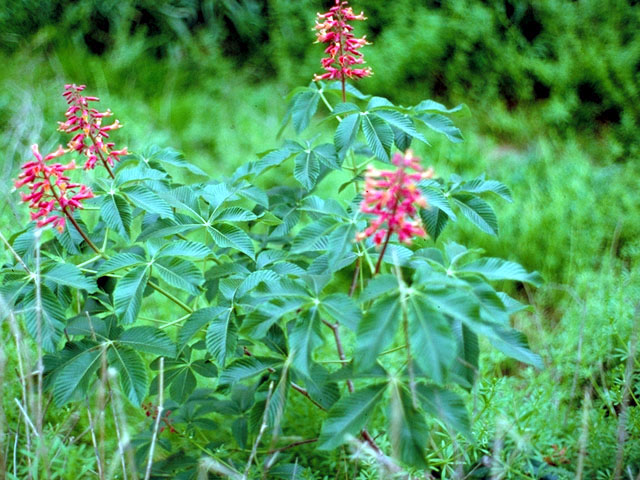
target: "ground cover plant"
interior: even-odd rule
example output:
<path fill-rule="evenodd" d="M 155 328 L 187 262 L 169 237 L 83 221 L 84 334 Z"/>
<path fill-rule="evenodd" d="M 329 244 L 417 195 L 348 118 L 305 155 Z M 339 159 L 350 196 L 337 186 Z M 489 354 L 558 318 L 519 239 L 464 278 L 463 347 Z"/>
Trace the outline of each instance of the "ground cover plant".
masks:
<path fill-rule="evenodd" d="M 482 261 L 482 251 L 465 251 L 460 244 L 483 247 L 536 268 L 539 263 L 555 279 L 566 271 L 562 255 L 536 227 L 555 217 L 538 217 L 525 207 L 511 212 L 497 241 L 489 240 L 498 224 L 479 192 L 504 209 L 540 204 L 519 192 L 514 203 L 505 185 L 477 176 L 491 164 L 469 166 L 465 156 L 475 157 L 477 146 L 458 143 L 461 135 L 445 115 L 462 113 L 427 100 L 407 109 L 343 84 L 332 55 L 326 63 L 328 77 L 291 94 L 283 131 L 300 133 L 254 161 L 213 180 L 169 148 L 156 148 L 130 137 L 134 154 L 110 165 L 108 152 L 123 156 L 120 139 L 127 129 L 102 129 L 108 117 L 90 110 L 93 100 L 73 84 L 66 88 L 75 106 L 87 107 L 87 119 L 71 110 L 61 130 L 88 127 L 88 136 L 71 140 L 78 168 L 67 163 L 74 155 L 55 148 L 24 170 L 22 191 L 31 183 L 30 195 L 58 195 L 34 210 L 35 220 L 58 225 L 63 234 L 47 228 L 40 239 L 31 227 L 5 243 L 6 289 L 17 304 L 4 323 L 19 351 L 7 349 L 9 356 L 23 359 L 24 392 L 8 392 L 28 414 L 9 415 L 9 430 L 17 441 L 4 450 L 27 454 L 7 463 L 14 476 L 62 477 L 73 463 L 88 476 L 147 476 L 176 478 L 202 476 L 297 478 L 402 476 L 551 478 L 575 474 L 608 477 L 636 471 L 637 444 L 615 430 L 638 431 L 632 386 L 633 345 L 634 244 L 622 222 L 596 273 L 584 273 L 564 295 L 571 296 L 562 338 L 540 337 L 546 309 L 559 300 L 553 284 L 539 296 L 519 283 L 500 282 L 501 273 L 539 285 L 539 278 L 510 262 Z M 513 330 L 506 330 L 505 289 L 514 298 L 530 292 L 536 312 L 521 311 L 513 320 L 531 335 L 548 368 L 528 369 L 483 345 L 481 363 L 468 346 L 469 326 L 520 360 L 540 363 Z M 57 352 L 44 357 L 43 402 L 39 402 L 40 346 L 20 337 L 23 318 L 33 340 L 58 339 Z M 513 154 L 500 177 L 517 184 L 522 157 Z M 607 218 L 598 218 L 590 251 L 601 252 Z M 561 177 L 550 184 L 551 208 L 568 185 Z M 51 328 L 42 331 L 32 309 L 38 298 Z M 561 396 L 525 385 L 569 384 Z M 44 190 L 31 177 L 43 174 L 64 190 Z M 437 322 L 431 339 L 418 329 L 425 319 Z M 579 167 L 565 167 L 579 190 L 583 173 Z M 406 147 L 409 137 L 421 157 L 434 159 L 423 165 Z M 629 204 L 623 190 L 594 184 Z M 319 449 L 321 443 L 347 441 L 344 447 Z M 446 311 L 419 318 L 432 304 Z M 434 345 L 437 355 L 421 356 L 423 345 Z M 593 291 L 592 285 L 603 279 L 614 286 Z M 394 188 L 398 196 L 384 199 L 385 189 Z M 573 268 L 595 261 L 585 255 Z M 28 279 L 18 257 L 38 281 Z M 576 204 L 573 215 L 591 215 Z M 552 163 L 537 169 L 544 179 Z M 113 259 L 129 259 L 113 271 Z M 555 418 L 556 429 L 539 427 Z M 548 263 L 547 250 L 561 263 Z M 56 332 L 58 319 L 68 328 Z M 603 351 L 616 353 L 603 362 Z M 421 137 L 436 147 L 421 146 Z"/>

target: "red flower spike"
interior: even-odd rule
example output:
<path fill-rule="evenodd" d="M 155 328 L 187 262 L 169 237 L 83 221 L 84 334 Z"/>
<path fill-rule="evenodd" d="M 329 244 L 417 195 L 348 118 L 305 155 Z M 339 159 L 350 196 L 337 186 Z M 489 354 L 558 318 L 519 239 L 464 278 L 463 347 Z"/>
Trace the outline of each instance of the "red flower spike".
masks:
<path fill-rule="evenodd" d="M 363 14 L 355 15 L 352 8 L 348 6 L 348 1 L 335 0 L 335 5 L 326 13 L 322 14 L 318 13 L 315 29 L 317 33 L 317 43 L 328 43 L 325 53 L 329 56 L 320 61 L 326 73 L 314 75 L 313 81 L 329 79 L 345 80 L 347 78 L 358 79 L 372 75 L 372 71 L 370 67 L 358 68 L 356 67 L 365 63 L 360 48 L 371 43 L 366 41 L 366 36 L 357 39 L 352 33 L 353 27 L 346 22 L 353 20 L 366 20 Z"/>
<path fill-rule="evenodd" d="M 117 120 L 108 125 L 102 125 L 103 119 L 112 115 L 111 111 L 100 112 L 96 109 L 90 106 L 90 102 L 98 102 L 100 98 L 92 96 L 84 96 L 80 93 L 87 87 L 83 85 L 67 84 L 63 96 L 70 105 L 65 114 L 68 119 L 64 122 L 59 122 L 59 130 L 66 133 L 76 133 L 67 146 L 70 151 L 75 151 L 86 156 L 84 170 L 94 169 L 98 160 L 102 159 L 106 167 L 113 167 L 118 160 L 120 156 L 127 155 L 127 149 L 114 150 L 115 143 L 103 141 L 109 137 L 109 132 L 121 128 L 122 124 Z"/>
<path fill-rule="evenodd" d="M 416 185 L 421 179 L 433 177 L 433 172 L 431 168 L 425 170 L 419 163 L 420 159 L 414 156 L 412 150 L 407 150 L 405 154 L 396 153 L 393 158 L 393 163 L 398 167 L 395 171 L 387 170 L 378 170 L 370 166 L 365 175 L 365 186 L 364 199 L 361 205 L 361 211 L 374 216 L 367 228 L 356 236 L 357 242 L 372 236 L 375 244 L 380 245 L 393 233 L 397 234 L 399 241 L 410 245 L 414 236 L 426 237 L 427 233 L 417 215 L 418 207 L 425 208 L 428 204 Z M 414 173 L 406 172 L 409 167 Z"/>
<path fill-rule="evenodd" d="M 70 183 L 70 179 L 65 172 L 76 169 L 74 160 L 66 164 L 58 163 L 48 165 L 47 162 L 61 157 L 68 152 L 60 146 L 57 150 L 43 157 L 39 150 L 37 145 L 33 145 L 32 150 L 35 160 L 25 163 L 22 167 L 18 178 L 14 183 L 16 188 L 28 186 L 30 194 L 21 194 L 22 201 L 28 204 L 32 211 L 30 215 L 32 220 L 37 220 L 37 226 L 41 228 L 52 224 L 60 233 L 64 230 L 66 223 L 66 215 L 72 215 L 74 210 L 82 207 L 82 200 L 94 197 L 90 188 L 82 184 Z"/>

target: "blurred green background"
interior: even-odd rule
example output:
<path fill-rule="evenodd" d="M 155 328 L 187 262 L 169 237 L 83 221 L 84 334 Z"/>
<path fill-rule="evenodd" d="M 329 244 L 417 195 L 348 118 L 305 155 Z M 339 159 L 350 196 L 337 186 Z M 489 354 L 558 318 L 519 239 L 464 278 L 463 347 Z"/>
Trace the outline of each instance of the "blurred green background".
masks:
<path fill-rule="evenodd" d="M 594 391 L 587 465 L 594 478 L 610 478 L 618 417 L 609 414 L 621 403 L 624 368 L 634 325 L 634 306 L 640 299 L 637 264 L 640 259 L 640 136 L 640 6 L 636 0 L 455 0 L 352 1 L 354 10 L 364 10 L 369 20 L 357 23 L 355 32 L 374 43 L 362 50 L 375 75 L 358 83 L 359 89 L 408 105 L 428 97 L 451 106 L 465 102 L 471 114 L 456 119 L 467 140 L 452 146 L 431 135 L 432 146 L 418 151 L 442 176 L 455 172 L 469 178 L 484 171 L 513 189 L 514 204 L 496 204 L 502 234 L 494 239 L 463 224 L 450 228 L 437 243 L 456 240 L 541 271 L 548 283 L 537 291 L 518 290 L 520 296 L 536 305 L 536 311 L 516 319 L 548 366 L 543 372 L 534 372 L 494 354 L 484 355 L 485 377 L 474 402 L 479 444 L 490 443 L 502 418 L 512 419 L 514 462 L 552 455 L 555 446 L 566 446 L 568 463 L 559 462 L 558 471 L 573 471 L 577 459 L 583 389 Z M 332 3 L 318 0 L 16 0 L 0 3 L 0 163 L 2 174 L 0 228 L 9 234 L 28 219 L 10 183 L 34 142 L 50 148 L 65 140 L 55 131 L 65 107 L 61 94 L 63 83 L 87 84 L 126 126 L 114 135 L 116 143 L 137 151 L 153 143 L 176 148 L 213 176 L 227 173 L 256 154 L 279 145 L 276 135 L 286 107 L 285 95 L 294 87 L 307 84 L 319 69 L 322 47 L 314 43 L 314 15 Z M 631 407 L 624 457 L 636 471 L 640 468 L 640 413 Z M 633 382 L 634 398 L 640 395 L 640 381 Z M 330 133 L 327 125 L 312 132 Z M 283 136 L 294 137 L 292 128 Z"/>

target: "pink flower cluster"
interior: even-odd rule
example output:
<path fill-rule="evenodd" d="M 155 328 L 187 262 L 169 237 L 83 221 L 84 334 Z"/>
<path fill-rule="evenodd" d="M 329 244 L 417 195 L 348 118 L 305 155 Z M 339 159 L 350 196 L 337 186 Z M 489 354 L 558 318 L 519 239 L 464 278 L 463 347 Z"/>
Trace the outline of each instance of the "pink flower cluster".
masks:
<path fill-rule="evenodd" d="M 71 216 L 75 209 L 82 208 L 81 201 L 95 196 L 89 187 L 76 183 L 71 183 L 65 172 L 76 169 L 75 160 L 65 164 L 57 163 L 47 164 L 52 160 L 63 156 L 67 151 L 60 147 L 55 151 L 43 157 L 40 153 L 37 145 L 33 145 L 32 149 L 35 160 L 26 163 L 21 167 L 22 171 L 15 183 L 16 188 L 26 186 L 31 190 L 29 194 L 21 194 L 23 202 L 28 203 L 31 210 L 31 220 L 37 220 L 37 226 L 42 227 L 51 224 L 61 233 L 64 229 L 67 216 Z"/>
<path fill-rule="evenodd" d="M 364 199 L 361 205 L 361 211 L 374 216 L 369 225 L 364 231 L 357 234 L 356 240 L 360 241 L 372 236 L 375 244 L 379 245 L 387 241 L 394 232 L 398 235 L 398 240 L 410 245 L 414 236 L 426 237 L 427 233 L 417 215 L 417 207 L 425 208 L 427 203 L 417 186 L 417 181 L 434 176 L 432 168 L 425 170 L 420 164 L 420 159 L 414 156 L 412 150 L 407 150 L 404 155 L 397 152 L 393 158 L 393 163 L 398 167 L 395 171 L 387 170 L 379 170 L 369 166 L 365 176 L 365 186 Z M 407 171 L 408 167 L 416 172 L 412 173 Z"/>
<path fill-rule="evenodd" d="M 329 44 L 325 51 L 328 57 L 322 59 L 322 66 L 326 72 L 320 75 L 314 75 L 314 81 L 329 79 L 337 79 L 354 78 L 358 79 L 369 76 L 373 73 L 369 67 L 361 68 L 354 67 L 364 63 L 363 57 L 359 50 L 362 47 L 369 44 L 365 37 L 357 38 L 352 33 L 353 27 L 346 22 L 353 20 L 365 20 L 363 12 L 356 16 L 347 1 L 336 0 L 335 5 L 326 14 L 317 13 L 318 18 L 315 28 L 317 32 L 317 42 Z"/>
<path fill-rule="evenodd" d="M 68 119 L 64 122 L 59 122 L 59 130 L 66 133 L 76 133 L 68 144 L 69 151 L 75 151 L 86 156 L 85 170 L 94 168 L 99 158 L 106 168 L 113 167 L 115 162 L 122 156 L 127 154 L 127 148 L 116 150 L 113 142 L 106 141 L 109 137 L 109 132 L 122 126 L 118 120 L 108 125 L 102 125 L 103 119 L 112 115 L 111 111 L 100 112 L 96 109 L 91 107 L 90 103 L 99 101 L 99 97 L 84 96 L 80 93 L 87 87 L 83 85 L 67 84 L 64 88 L 64 96 L 69 106 L 65 114 Z"/>

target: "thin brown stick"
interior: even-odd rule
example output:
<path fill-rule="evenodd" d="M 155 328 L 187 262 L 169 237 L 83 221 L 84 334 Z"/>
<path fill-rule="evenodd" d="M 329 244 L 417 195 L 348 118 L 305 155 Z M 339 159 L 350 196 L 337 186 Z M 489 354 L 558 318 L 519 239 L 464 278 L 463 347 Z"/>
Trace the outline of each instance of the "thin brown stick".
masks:
<path fill-rule="evenodd" d="M 361 263 L 361 259 L 362 258 L 358 257 L 354 271 L 354 273 L 351 285 L 349 291 L 349 296 L 352 297 L 357 287 L 359 274 L 360 273 Z"/>
<path fill-rule="evenodd" d="M 100 455 L 100 452 L 96 436 L 95 428 L 95 424 L 91 412 L 90 406 L 87 402 L 86 408 L 89 421 L 89 425 L 90 429 L 92 442 L 96 458 L 98 473 L 100 480 L 105 480 L 104 473 L 103 460 Z"/>
<path fill-rule="evenodd" d="M 0 480 L 4 480 L 6 469 L 6 457 L 4 452 L 8 452 L 8 447 L 6 447 L 6 441 L 9 437 L 6 428 L 6 418 L 3 403 L 0 403 Z M 7 360 L 7 356 L 3 347 L 4 346 L 0 346 L 0 398 L 4 398 L 5 374 Z"/>
<path fill-rule="evenodd" d="M 344 351 L 339 330 L 339 324 L 337 323 L 333 324 L 323 319 L 322 322 L 329 327 L 333 331 L 337 352 L 339 357 L 342 362 L 346 362 L 346 357 Z M 382 452 L 374 440 L 365 428 L 361 432 L 362 437 L 377 453 L 382 454 Z M 346 383 L 349 391 L 349 393 L 353 393 L 355 389 L 353 383 L 351 379 L 347 379 Z"/>
<path fill-rule="evenodd" d="M 160 357 L 159 365 L 158 398 L 158 403 L 155 422 L 149 451 L 144 480 L 149 480 L 151 473 L 153 461 L 153 456 L 158 435 L 160 423 L 163 411 L 164 389 L 164 357 Z"/>
<path fill-rule="evenodd" d="M 624 448 L 627 437 L 627 428 L 629 403 L 634 365 L 636 355 L 638 338 L 637 337 L 638 318 L 640 317 L 640 302 L 635 306 L 633 328 L 631 335 L 630 345 L 625 369 L 624 380 L 624 387 L 620 413 L 618 417 L 616 462 L 613 476 L 615 480 L 619 480 L 622 475 L 624 459 Z"/>
<path fill-rule="evenodd" d="M 312 443 L 317 442 L 318 438 L 317 437 L 315 438 L 307 439 L 294 442 L 290 444 L 270 450 L 266 453 L 271 454 L 278 452 L 281 452 L 298 446 Z"/>
<path fill-rule="evenodd" d="M 306 389 L 300 386 L 293 382 L 290 382 L 290 386 L 296 391 L 305 397 L 317 407 L 321 410 L 325 411 L 326 409 L 311 397 Z"/>
<path fill-rule="evenodd" d="M 578 461 L 575 478 L 577 480 L 582 480 L 585 460 L 587 453 L 587 448 L 589 433 L 589 416 L 591 408 L 591 392 L 589 388 L 585 388 L 583 404 L 582 428 L 579 440 L 579 448 Z"/>
<path fill-rule="evenodd" d="M 271 402 L 274 386 L 274 381 L 272 380 L 269 385 L 269 387 L 265 403 L 265 406 L 261 425 L 255 440 L 248 460 L 243 474 L 243 480 L 247 480 L 249 478 L 248 475 L 254 460 L 257 454 L 257 449 L 262 437 L 268 426 L 268 419 L 269 407 Z"/>

